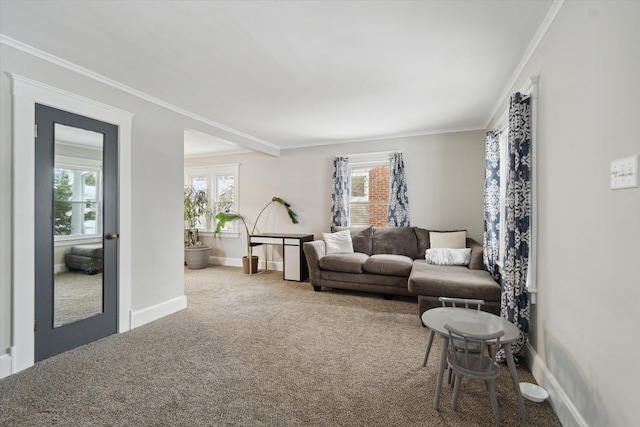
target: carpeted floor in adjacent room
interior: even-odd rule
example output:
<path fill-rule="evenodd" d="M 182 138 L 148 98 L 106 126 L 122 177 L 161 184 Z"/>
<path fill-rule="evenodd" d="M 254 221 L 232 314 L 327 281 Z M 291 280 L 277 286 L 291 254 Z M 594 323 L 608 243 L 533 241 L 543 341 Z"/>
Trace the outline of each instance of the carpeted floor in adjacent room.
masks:
<path fill-rule="evenodd" d="M 482 382 L 463 381 L 457 412 L 450 409 L 452 389 L 444 385 L 440 412 L 432 409 L 441 341 L 437 337 L 426 369 L 421 367 L 429 331 L 421 326 L 414 298 L 397 297 L 389 302 L 379 295 L 333 290 L 314 293 L 309 283 L 283 282 L 281 272 L 269 272 L 251 276 L 243 275 L 240 269 L 216 266 L 201 270 L 185 270 L 185 287 L 189 308 L 131 331 L 106 338 L 46 360 L 22 372 L 0 380 L 0 426 L 412 426 L 461 426 L 494 425 L 489 396 Z M 560 424 L 549 403 L 525 402 L 529 420 L 522 422 L 506 365 L 496 385 L 503 426 L 556 426 Z M 535 382 L 523 366 L 518 371 L 521 381 Z"/>

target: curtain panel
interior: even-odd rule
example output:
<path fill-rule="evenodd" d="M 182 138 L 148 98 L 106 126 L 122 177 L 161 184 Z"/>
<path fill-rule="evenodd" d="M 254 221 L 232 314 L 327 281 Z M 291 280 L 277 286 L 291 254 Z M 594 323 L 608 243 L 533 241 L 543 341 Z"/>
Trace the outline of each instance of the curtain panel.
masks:
<path fill-rule="evenodd" d="M 349 213 L 350 191 L 349 180 L 348 157 L 334 157 L 333 166 L 333 183 L 331 201 L 331 227 L 342 226 L 349 226 Z"/>
<path fill-rule="evenodd" d="M 499 226 L 500 220 L 500 133 L 496 131 L 486 133 L 485 168 L 484 207 L 483 261 L 485 269 L 489 272 L 496 281 L 499 280 L 499 270 L 498 265 L 500 234 Z"/>
<path fill-rule="evenodd" d="M 508 175 L 506 184 L 505 235 L 505 250 L 503 264 L 501 307 L 501 316 L 516 324 L 520 330 L 520 340 L 512 344 L 513 354 L 521 354 L 527 339 L 529 327 L 529 303 L 526 292 L 526 285 L 529 257 L 530 226 L 531 214 L 531 120 L 530 97 L 517 93 L 511 97 L 509 112 L 508 155 Z"/>
<path fill-rule="evenodd" d="M 409 203 L 407 191 L 407 186 L 405 174 L 405 170 L 402 153 L 393 153 L 390 157 L 390 163 L 389 172 L 390 176 L 389 197 L 389 202 L 387 224 L 388 227 L 406 227 L 410 226 L 409 208 Z"/>

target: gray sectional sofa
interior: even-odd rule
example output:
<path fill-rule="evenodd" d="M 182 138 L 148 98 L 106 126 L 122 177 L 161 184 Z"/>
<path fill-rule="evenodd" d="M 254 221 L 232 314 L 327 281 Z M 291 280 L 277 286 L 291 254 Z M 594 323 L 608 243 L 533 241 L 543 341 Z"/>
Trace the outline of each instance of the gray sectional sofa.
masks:
<path fill-rule="evenodd" d="M 500 287 L 483 267 L 482 252 L 482 245 L 470 238 L 466 239 L 467 247 L 471 249 L 471 258 L 468 266 L 436 265 L 428 263 L 425 259 L 425 253 L 430 247 L 429 230 L 416 227 L 378 228 L 337 228 L 333 231 L 349 230 L 354 252 L 326 254 L 325 243 L 322 239 L 304 243 L 304 250 L 308 264 L 311 284 L 316 292 L 324 287 L 374 292 L 389 296 L 397 295 L 418 296 L 419 315 L 428 309 L 442 305 L 437 298 L 441 296 L 485 300 L 484 310 L 498 314 L 500 310 Z"/>

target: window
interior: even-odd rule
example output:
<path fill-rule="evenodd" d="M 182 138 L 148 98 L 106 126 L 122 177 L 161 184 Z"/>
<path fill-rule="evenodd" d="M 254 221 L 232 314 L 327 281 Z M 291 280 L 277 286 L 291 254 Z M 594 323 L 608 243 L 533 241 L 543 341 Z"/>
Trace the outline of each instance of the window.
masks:
<path fill-rule="evenodd" d="M 388 154 L 384 153 L 375 159 L 360 159 L 356 156 L 350 156 L 349 170 L 350 184 L 350 212 L 349 225 L 354 226 L 363 226 L 386 227 L 389 202 L 389 165 Z"/>
<path fill-rule="evenodd" d="M 63 156 L 56 156 L 56 166 L 54 170 L 54 237 L 56 241 L 72 239 L 96 238 L 101 235 L 102 196 L 101 191 L 102 172 L 100 162 Z"/>
<path fill-rule="evenodd" d="M 531 98 L 530 109 L 530 130 L 531 134 L 530 149 L 530 184 L 531 188 L 530 213 L 529 244 L 529 254 L 526 284 L 526 290 L 530 293 L 532 305 L 536 303 L 537 281 L 537 155 L 537 77 L 530 77 L 520 92 L 526 94 L 528 93 Z M 506 248 L 505 232 L 506 228 L 506 188 L 509 175 L 508 167 L 509 149 L 508 144 L 509 122 L 509 112 L 505 111 L 498 123 L 504 123 L 499 129 L 501 133 L 500 138 L 500 210 L 501 214 L 499 223 L 500 237 L 497 263 L 502 271 Z"/>
<path fill-rule="evenodd" d="M 238 183 L 238 164 L 229 164 L 227 165 L 215 165 L 207 167 L 185 169 L 185 187 L 190 185 L 199 190 L 206 190 L 209 196 L 210 207 L 214 213 L 229 210 L 238 211 L 238 197 L 237 193 Z M 238 232 L 238 228 L 237 221 L 226 224 L 222 231 L 222 235 L 232 235 L 237 236 Z M 209 218 L 201 220 L 201 224 L 205 224 L 202 230 L 211 232 L 215 231 L 216 223 L 215 219 Z"/>

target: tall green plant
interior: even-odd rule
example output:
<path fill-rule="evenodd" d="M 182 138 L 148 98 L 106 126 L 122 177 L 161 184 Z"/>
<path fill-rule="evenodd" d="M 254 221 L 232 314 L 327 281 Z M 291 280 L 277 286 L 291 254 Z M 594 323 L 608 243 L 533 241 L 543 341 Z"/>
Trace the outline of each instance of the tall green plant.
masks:
<path fill-rule="evenodd" d="M 207 219 L 213 217 L 214 212 L 209 208 L 208 193 L 204 190 L 199 190 L 192 186 L 188 186 L 184 188 L 184 218 L 186 225 L 186 235 L 185 246 L 199 246 L 200 244 L 198 229 L 198 225 Z"/>
<path fill-rule="evenodd" d="M 257 216 L 251 231 L 249 229 L 245 216 L 236 211 L 228 210 L 223 212 L 219 212 L 214 218 L 218 221 L 216 227 L 215 234 L 219 233 L 227 223 L 239 220 L 243 223 L 245 229 L 246 235 L 247 257 L 250 263 L 252 252 L 252 248 L 250 244 L 250 238 L 251 234 L 255 234 L 257 225 L 260 217 L 262 214 L 271 204 L 276 203 L 282 205 L 285 209 L 290 219 L 293 224 L 298 224 L 297 214 L 291 209 L 291 205 L 279 197 L 274 196 L 271 201 L 264 206 Z"/>

